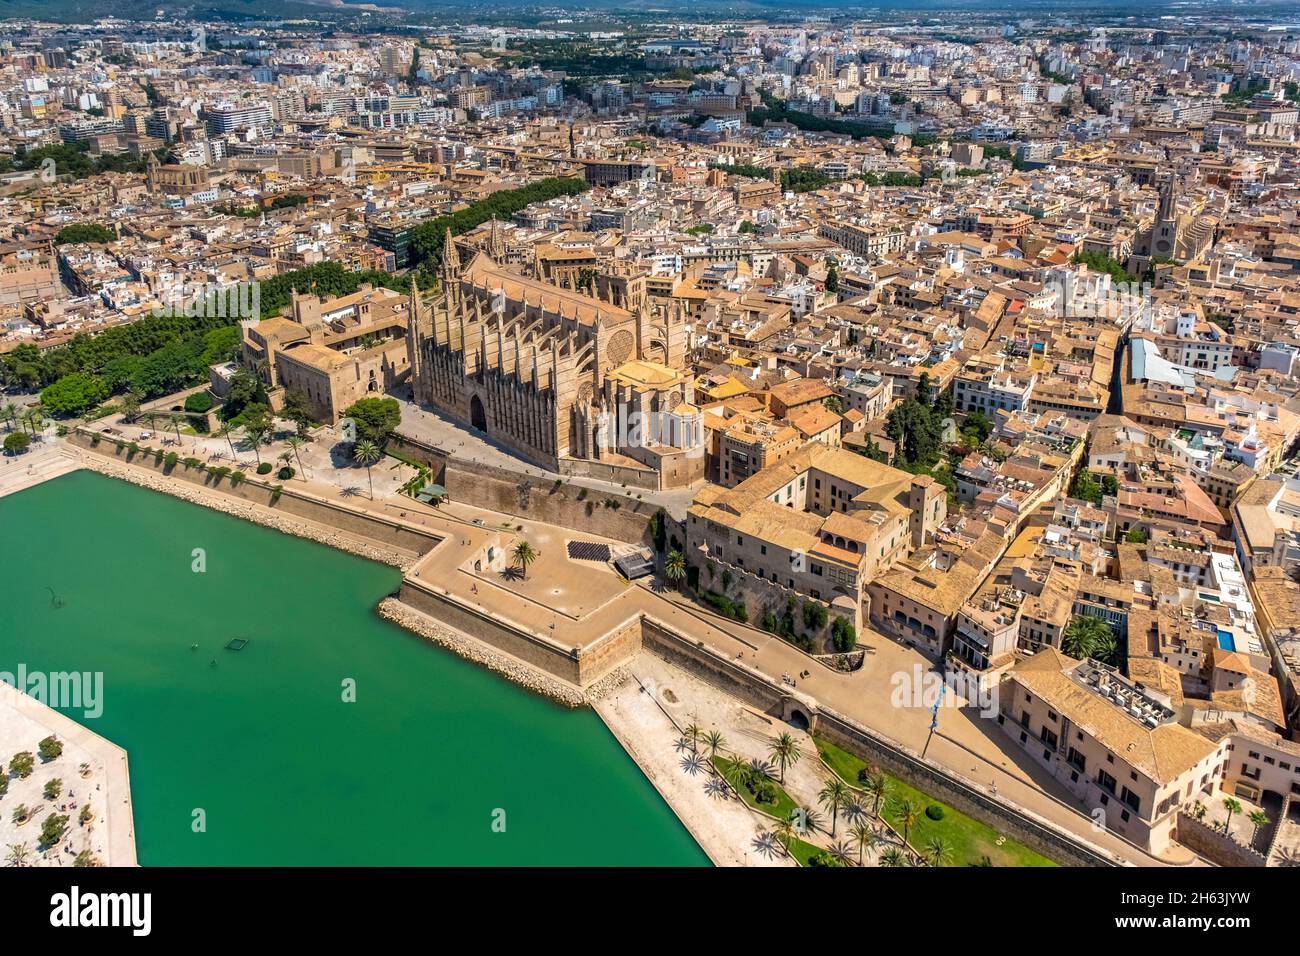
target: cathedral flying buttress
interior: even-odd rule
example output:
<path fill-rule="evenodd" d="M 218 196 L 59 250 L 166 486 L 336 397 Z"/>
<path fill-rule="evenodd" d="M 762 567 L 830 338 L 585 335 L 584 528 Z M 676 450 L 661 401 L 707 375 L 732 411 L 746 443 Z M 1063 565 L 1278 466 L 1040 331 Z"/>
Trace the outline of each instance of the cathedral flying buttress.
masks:
<path fill-rule="evenodd" d="M 426 296 L 412 286 L 407 340 L 415 400 L 444 416 L 483 432 L 529 462 L 554 470 L 581 462 L 597 462 L 652 473 L 659 488 L 689 486 L 703 477 L 704 439 L 702 420 L 693 400 L 692 376 L 686 366 L 687 334 L 685 315 L 677 307 L 652 305 L 644 292 L 644 277 L 624 268 L 603 273 L 584 290 L 559 286 L 524 275 L 479 251 L 464 266 L 450 232 L 445 238 L 439 292 Z"/>

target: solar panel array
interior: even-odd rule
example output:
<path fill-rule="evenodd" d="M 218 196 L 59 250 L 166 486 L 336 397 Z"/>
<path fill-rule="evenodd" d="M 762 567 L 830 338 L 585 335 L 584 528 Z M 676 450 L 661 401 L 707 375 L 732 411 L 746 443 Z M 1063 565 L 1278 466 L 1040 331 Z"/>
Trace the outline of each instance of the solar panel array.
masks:
<path fill-rule="evenodd" d="M 610 558 L 610 551 L 608 545 L 601 543 L 578 541 L 568 541 L 567 546 L 569 559 L 602 562 L 608 562 Z"/>

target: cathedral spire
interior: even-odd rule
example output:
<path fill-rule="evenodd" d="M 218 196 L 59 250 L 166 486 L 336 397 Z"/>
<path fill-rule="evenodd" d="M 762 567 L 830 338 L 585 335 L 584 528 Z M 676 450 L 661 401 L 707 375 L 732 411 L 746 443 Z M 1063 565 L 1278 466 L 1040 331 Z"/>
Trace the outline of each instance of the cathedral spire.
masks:
<path fill-rule="evenodd" d="M 450 228 L 448 227 L 445 234 L 442 253 L 441 274 L 442 291 L 449 305 L 453 304 L 459 296 L 459 283 L 461 272 L 461 263 Z"/>
<path fill-rule="evenodd" d="M 445 233 L 442 254 L 442 271 L 444 278 L 459 279 L 461 264 L 451 231 L 449 226 Z"/>

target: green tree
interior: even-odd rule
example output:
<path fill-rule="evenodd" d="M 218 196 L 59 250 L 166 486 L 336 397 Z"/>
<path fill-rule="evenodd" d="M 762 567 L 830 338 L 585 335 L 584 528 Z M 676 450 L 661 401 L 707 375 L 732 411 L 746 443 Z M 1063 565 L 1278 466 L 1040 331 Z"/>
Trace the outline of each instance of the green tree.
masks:
<path fill-rule="evenodd" d="M 1082 468 L 1076 475 L 1069 491 L 1071 497 L 1097 504 L 1102 501 L 1102 489 L 1090 471 Z"/>
<path fill-rule="evenodd" d="M 305 438 L 308 430 L 314 421 L 310 404 L 308 398 L 302 390 L 292 386 L 286 390 L 280 414 L 284 418 L 294 421 L 297 427 L 297 433 L 300 438 Z"/>
<path fill-rule="evenodd" d="M 30 851 L 27 843 L 17 843 L 8 845 L 6 857 L 6 865 L 12 867 L 19 868 L 28 866 L 30 861 Z"/>
<path fill-rule="evenodd" d="M 859 819 L 853 822 L 850 830 L 853 840 L 858 852 L 858 865 L 863 866 L 865 862 L 865 853 L 874 849 L 880 842 L 880 837 L 874 828 L 864 819 Z"/>
<path fill-rule="evenodd" d="M 1230 797 L 1223 800 L 1223 805 L 1227 812 L 1227 817 L 1225 821 L 1224 830 L 1225 834 L 1230 831 L 1231 816 L 1242 811 L 1242 805 L 1235 799 Z"/>
<path fill-rule="evenodd" d="M 223 423 L 215 433 L 215 437 L 223 438 L 227 441 L 231 451 L 232 459 L 238 461 L 233 442 L 234 427 L 228 423 Z"/>
<path fill-rule="evenodd" d="M 18 455 L 24 453 L 29 447 L 31 443 L 30 437 L 24 432 L 12 432 L 5 436 L 3 443 L 3 449 L 6 454 L 11 455 Z"/>
<path fill-rule="evenodd" d="M 538 558 L 539 554 L 527 540 L 520 540 L 514 547 L 511 552 L 514 562 L 521 568 L 523 577 L 526 579 L 528 566 Z"/>
<path fill-rule="evenodd" d="M 843 413 L 843 404 L 840 398 L 832 395 L 823 400 L 823 406 L 830 411 L 838 415 Z"/>
<path fill-rule="evenodd" d="M 832 817 L 831 837 L 835 838 L 838 816 L 839 812 L 847 808 L 852 802 L 851 793 L 846 785 L 837 778 L 830 778 L 818 794 L 818 800 L 821 805 Z"/>
<path fill-rule="evenodd" d="M 140 411 L 142 397 L 139 392 L 132 390 L 124 394 L 118 404 L 118 408 L 125 422 L 133 422 Z"/>
<path fill-rule="evenodd" d="M 928 372 L 922 372 L 919 378 L 916 390 L 915 397 L 918 403 L 928 409 L 932 407 L 935 396 L 935 392 Z"/>
<path fill-rule="evenodd" d="M 953 851 L 949 843 L 937 835 L 930 838 L 924 849 L 923 854 L 928 863 L 934 867 L 940 867 L 951 863 L 953 856 Z"/>
<path fill-rule="evenodd" d="M 401 409 L 396 399 L 388 398 L 365 398 L 354 403 L 345 410 L 344 415 L 354 421 L 358 438 L 367 440 L 380 446 L 385 444 L 400 424 L 401 418 Z"/>
<path fill-rule="evenodd" d="M 886 423 L 886 434 L 895 443 L 897 457 L 907 466 L 931 466 L 940 458 L 942 431 L 942 422 L 933 415 L 932 411 L 915 397 L 906 399 L 889 412 Z"/>
<path fill-rule="evenodd" d="M 840 653 L 846 653 L 852 651 L 856 644 L 856 630 L 850 621 L 846 618 L 837 616 L 832 625 L 832 643 L 836 651 Z"/>
<path fill-rule="evenodd" d="M 53 734 L 42 739 L 38 744 L 38 752 L 41 759 L 45 762 L 50 762 L 58 758 L 63 753 L 63 744 Z"/>
<path fill-rule="evenodd" d="M 696 752 L 699 740 L 704 736 L 704 729 L 695 723 L 691 723 L 685 729 L 684 734 L 686 739 L 690 741 L 692 752 Z"/>
<path fill-rule="evenodd" d="M 831 265 L 827 271 L 825 282 L 825 288 L 827 292 L 834 293 L 838 293 L 839 287 L 839 279 L 836 265 Z"/>
<path fill-rule="evenodd" d="M 374 498 L 373 489 L 372 466 L 383 458 L 383 453 L 379 446 L 370 440 L 362 439 L 357 442 L 353 449 L 353 460 L 366 467 L 370 490 L 370 498 Z"/>
<path fill-rule="evenodd" d="M 260 448 L 261 444 L 268 432 L 268 427 L 259 421 L 247 424 L 244 429 L 245 437 L 254 451 L 256 459 L 259 465 L 261 464 L 260 453 Z"/>
<path fill-rule="evenodd" d="M 904 845 L 907 846 L 910 833 L 920 818 L 920 812 L 917 806 L 910 800 L 902 799 L 897 802 L 894 807 L 894 816 L 897 824 L 903 828 L 903 837 Z"/>
<path fill-rule="evenodd" d="M 1109 624 L 1102 619 L 1091 615 L 1076 615 L 1071 619 L 1062 636 L 1061 649 L 1069 656 L 1080 659 L 1089 658 L 1104 660 L 1108 651 L 1113 651 L 1115 644 L 1115 635 Z"/>
<path fill-rule="evenodd" d="M 304 439 L 297 435 L 292 435 L 285 441 L 291 451 L 296 462 L 300 473 L 307 477 L 300 458 L 300 450 L 305 444 Z"/>
<path fill-rule="evenodd" d="M 784 732 L 770 739 L 769 755 L 778 765 L 780 769 L 780 779 L 783 784 L 786 767 L 796 765 L 801 758 L 802 753 L 798 743 L 793 736 Z"/>
<path fill-rule="evenodd" d="M 1260 810 L 1254 810 L 1247 816 L 1254 828 L 1252 832 L 1251 842 L 1253 843 L 1257 841 L 1260 830 L 1271 822 L 1270 819 L 1264 811 Z"/>
<path fill-rule="evenodd" d="M 664 572 L 665 577 L 676 585 L 680 591 L 682 581 L 686 578 L 686 563 L 684 555 L 678 550 L 672 550 L 665 559 Z"/>
<path fill-rule="evenodd" d="M 46 800 L 55 800 L 61 795 L 63 788 L 63 784 L 61 778 L 52 778 L 45 783 L 43 790 L 43 795 Z"/>
<path fill-rule="evenodd" d="M 710 758 L 716 757 L 717 753 L 725 746 L 725 738 L 718 730 L 708 731 L 704 738 L 706 744 L 710 750 Z"/>
<path fill-rule="evenodd" d="M 890 781 L 884 774 L 877 772 L 868 775 L 863 785 L 864 791 L 874 799 L 872 815 L 879 817 L 881 803 L 888 797 L 891 791 Z"/>
<path fill-rule="evenodd" d="M 114 241 L 117 237 L 113 229 L 95 223 L 80 223 L 63 227 L 55 236 L 54 245 L 82 243 L 108 243 Z"/>
<path fill-rule="evenodd" d="M 42 390 L 41 395 L 41 402 L 50 413 L 62 417 L 79 416 L 108 398 L 109 390 L 103 380 L 94 375 L 83 372 L 72 372 Z"/>
<path fill-rule="evenodd" d="M 23 751 L 16 754 L 11 758 L 9 764 L 10 772 L 17 775 L 21 779 L 26 779 L 33 771 L 35 764 L 35 759 L 32 753 L 27 751 Z"/>
<path fill-rule="evenodd" d="M 69 816 L 62 814 L 53 814 L 46 817 L 42 824 L 40 836 L 41 844 L 48 847 L 56 844 L 61 841 L 67 830 Z"/>

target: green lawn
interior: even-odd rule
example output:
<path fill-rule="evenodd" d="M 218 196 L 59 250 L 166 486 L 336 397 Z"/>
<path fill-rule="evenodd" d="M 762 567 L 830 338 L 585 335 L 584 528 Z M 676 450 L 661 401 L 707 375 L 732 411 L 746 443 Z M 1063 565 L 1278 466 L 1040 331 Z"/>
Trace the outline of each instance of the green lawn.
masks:
<path fill-rule="evenodd" d="M 775 778 L 770 781 L 776 795 L 776 803 L 759 803 L 752 788 L 747 786 L 738 787 L 742 799 L 751 807 L 778 819 L 787 820 L 791 819 L 791 813 L 799 807 Z M 713 758 L 714 764 L 727 780 L 735 785 L 731 772 L 734 765 L 733 761 L 716 754 Z"/>
<path fill-rule="evenodd" d="M 882 808 L 882 814 L 901 835 L 902 827 L 897 823 L 896 804 L 901 801 L 909 801 L 918 809 L 919 821 L 909 833 L 909 842 L 922 853 L 931 837 L 940 836 L 952 851 L 952 866 L 975 866 L 987 855 L 993 866 L 1058 866 L 1054 862 L 1007 837 L 1000 847 L 997 843 L 1000 835 L 996 830 L 929 796 L 897 778 L 884 774 L 889 782 L 890 790 Z M 867 766 L 863 760 L 821 737 L 814 737 L 816 746 L 823 761 L 844 781 L 854 787 L 859 787 L 858 772 Z M 930 820 L 923 812 L 933 803 L 942 808 L 944 815 L 940 821 Z M 869 810 L 874 801 L 868 794 L 863 801 Z"/>
<path fill-rule="evenodd" d="M 812 856 L 823 851 L 818 847 L 808 843 L 796 837 L 792 837 L 789 849 L 801 866 L 805 867 L 809 866 L 809 861 Z"/>

